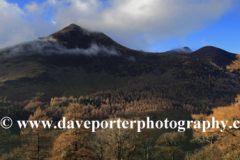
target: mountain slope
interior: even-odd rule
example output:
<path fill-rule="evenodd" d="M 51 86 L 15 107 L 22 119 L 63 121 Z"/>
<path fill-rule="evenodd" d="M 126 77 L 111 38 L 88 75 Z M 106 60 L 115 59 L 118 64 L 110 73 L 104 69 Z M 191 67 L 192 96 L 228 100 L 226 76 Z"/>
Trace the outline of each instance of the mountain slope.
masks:
<path fill-rule="evenodd" d="M 0 97 L 20 101 L 27 100 L 38 97 L 40 100 L 49 101 L 50 98 L 58 96 L 71 96 L 78 97 L 82 95 L 96 94 L 100 91 L 107 91 L 105 96 L 117 97 L 120 93 L 121 98 L 115 100 L 123 99 L 129 102 L 136 100 L 163 97 L 180 103 L 178 104 L 189 104 L 204 108 L 204 106 L 212 107 L 231 103 L 240 91 L 239 75 L 229 72 L 225 67 L 236 59 L 236 55 L 214 47 L 204 47 L 194 52 L 190 52 L 190 49 L 185 47 L 183 52 L 178 49 L 163 53 L 148 53 L 129 49 L 117 43 L 102 33 L 88 31 L 76 25 L 72 24 L 62 30 L 49 36 L 40 38 L 37 40 L 2 49 L 0 52 Z"/>

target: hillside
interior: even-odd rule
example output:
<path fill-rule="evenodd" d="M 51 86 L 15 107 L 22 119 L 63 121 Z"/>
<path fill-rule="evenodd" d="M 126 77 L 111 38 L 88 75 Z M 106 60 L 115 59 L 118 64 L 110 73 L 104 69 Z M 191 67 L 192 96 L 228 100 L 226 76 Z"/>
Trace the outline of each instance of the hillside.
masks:
<path fill-rule="evenodd" d="M 132 50 L 121 45 L 111 39 L 104 34 L 99 32 L 91 32 L 74 24 L 72 24 L 59 31 L 49 36 L 40 38 L 34 41 L 28 42 L 0 50 L 0 97 L 13 101 L 20 101 L 29 100 L 35 97 L 43 101 L 49 101 L 52 97 L 71 96 L 78 97 L 82 95 L 112 97 L 111 100 L 117 103 L 123 99 L 130 103 L 135 100 L 143 100 L 157 98 L 165 98 L 177 102 L 178 107 L 184 104 L 188 104 L 209 110 L 208 109 L 215 106 L 230 104 L 240 91 L 239 75 L 229 71 L 225 67 L 236 60 L 236 54 L 229 53 L 218 48 L 208 46 L 192 52 L 187 47 L 182 51 L 178 49 L 163 53 L 150 53 Z"/>

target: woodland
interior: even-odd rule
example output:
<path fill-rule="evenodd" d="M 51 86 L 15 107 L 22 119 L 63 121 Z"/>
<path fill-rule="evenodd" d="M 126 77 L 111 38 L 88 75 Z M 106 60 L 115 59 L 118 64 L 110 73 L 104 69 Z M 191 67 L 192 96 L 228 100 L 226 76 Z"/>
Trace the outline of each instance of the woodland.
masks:
<path fill-rule="evenodd" d="M 20 134 L 14 134 L 9 130 L 0 129 L 0 138 L 1 160 L 20 159 L 32 159 L 37 160 L 50 159 L 54 160 L 65 159 L 76 160 L 85 159 L 108 160 L 112 159 L 121 160 L 140 159 L 144 160 L 159 159 L 173 160 L 182 159 L 190 160 L 209 159 L 240 159 L 240 154 L 239 150 L 240 132 L 236 129 L 229 129 L 229 126 L 223 133 L 218 129 L 207 129 L 205 133 L 200 129 L 196 129 L 192 128 L 192 133 L 190 137 L 183 132 L 178 132 L 175 130 L 168 130 L 155 138 L 148 132 L 143 132 L 139 133 L 132 129 L 119 129 L 115 127 L 112 129 L 100 129 L 93 133 L 89 130 L 83 128 L 79 129 L 65 129 L 61 130 L 45 129 L 41 126 L 37 129 L 32 129 L 29 127 L 20 130 Z M 228 106 L 223 106 L 215 107 L 210 114 L 202 113 L 191 113 L 194 111 L 186 109 L 192 106 L 183 106 L 178 108 L 179 112 L 176 113 L 168 111 L 177 107 L 173 102 L 166 99 L 146 100 L 137 100 L 129 102 L 124 101 L 119 104 L 115 100 L 108 97 L 104 98 L 103 93 L 96 95 L 103 95 L 91 99 L 90 96 L 76 98 L 72 97 L 53 97 L 49 103 L 45 103 L 38 101 L 31 101 L 21 107 L 21 104 L 17 107 L 7 102 L 1 102 L 1 113 L 16 113 L 13 119 L 17 119 L 22 116 L 27 120 L 59 120 L 64 116 L 68 120 L 90 120 L 99 119 L 113 120 L 120 117 L 124 119 L 143 119 L 147 115 L 155 119 L 161 119 L 167 117 L 171 114 L 171 118 L 175 120 L 181 118 L 197 120 L 210 120 L 212 116 L 217 120 L 228 120 L 230 125 L 233 121 L 240 119 L 240 103 L 233 103 Z M 186 144 L 186 140 L 190 143 L 199 144 L 200 147 L 190 150 L 183 149 Z M 180 113 L 186 115 L 179 117 Z M 234 99 L 239 100 L 239 95 Z M 163 102 L 160 104 L 156 102 Z"/>

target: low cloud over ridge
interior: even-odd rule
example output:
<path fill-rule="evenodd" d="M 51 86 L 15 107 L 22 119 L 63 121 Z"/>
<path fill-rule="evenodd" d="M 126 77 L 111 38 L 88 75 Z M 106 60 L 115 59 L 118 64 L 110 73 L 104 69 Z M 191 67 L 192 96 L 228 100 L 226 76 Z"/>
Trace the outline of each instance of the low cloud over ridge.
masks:
<path fill-rule="evenodd" d="M 39 39 L 27 42 L 26 42 L 16 45 L 2 49 L 2 52 L 5 57 L 11 57 L 21 55 L 31 55 L 35 54 L 46 55 L 46 56 L 54 54 L 67 54 L 76 55 L 80 54 L 88 56 L 95 56 L 99 54 L 101 54 L 107 56 L 113 55 L 117 56 L 121 55 L 115 50 L 111 49 L 111 50 L 103 46 L 100 46 L 94 43 L 88 48 L 86 49 L 75 48 L 73 49 L 69 49 L 62 45 L 57 42 L 57 40 L 51 37 L 47 37 L 45 38 Z"/>

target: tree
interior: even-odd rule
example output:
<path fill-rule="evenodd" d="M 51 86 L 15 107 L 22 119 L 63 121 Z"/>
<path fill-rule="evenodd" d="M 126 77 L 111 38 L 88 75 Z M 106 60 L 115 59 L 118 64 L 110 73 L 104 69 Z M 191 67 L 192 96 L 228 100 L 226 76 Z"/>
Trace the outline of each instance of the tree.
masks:
<path fill-rule="evenodd" d="M 83 108 L 84 106 L 77 103 L 70 103 L 68 107 L 66 108 L 64 116 L 66 119 L 66 121 L 73 122 L 74 127 L 65 131 L 60 135 L 58 137 L 54 143 L 52 152 L 51 153 L 51 160 L 60 160 L 58 159 L 67 160 L 80 160 L 82 159 L 87 160 L 87 159 L 91 160 L 95 158 L 96 157 L 92 156 L 91 149 L 88 145 L 88 133 L 89 131 L 83 128 L 78 128 L 75 121 L 79 121 L 83 120 Z"/>
<path fill-rule="evenodd" d="M 209 144 L 213 144 L 214 141 L 218 138 L 219 134 L 219 130 L 214 129 L 210 128 L 205 131 L 207 132 L 203 132 L 203 124 L 201 123 L 200 122 L 200 126 L 202 129 L 193 129 L 193 139 L 191 141 L 192 143 Z M 199 121 L 208 120 L 206 119 L 210 120 L 211 119 L 207 118 L 207 115 L 201 114 L 198 115 L 194 114 L 193 113 L 192 118 Z M 194 128 L 194 124 L 191 124 L 191 127 Z"/>
<path fill-rule="evenodd" d="M 60 160 L 58 159 L 65 160 L 91 160 L 96 158 L 93 156 L 92 155 L 91 148 L 87 146 L 88 139 L 85 137 L 83 137 L 75 133 L 74 130 L 68 130 L 59 135 L 58 137 L 55 141 L 53 147 L 53 149 L 51 153 L 51 160 Z"/>
<path fill-rule="evenodd" d="M 142 142 L 142 147 L 140 149 L 140 153 L 141 151 L 142 155 L 141 159 L 144 160 L 149 160 L 153 158 L 153 147 L 152 142 L 153 138 L 151 138 L 147 135 L 143 135 L 145 136 L 141 136 Z"/>
<path fill-rule="evenodd" d="M 143 153 L 139 153 L 142 146 L 141 141 L 142 140 L 140 134 L 138 133 L 133 129 L 129 129 L 117 128 L 117 126 L 113 124 L 113 128 L 102 129 L 97 131 L 93 138 L 91 142 L 91 145 L 94 150 L 93 149 L 94 154 L 98 159 L 99 160 L 109 160 L 107 159 L 116 160 L 127 160 L 135 158 L 139 160 L 139 156 Z M 106 120 L 107 122 L 112 121 L 117 121 L 118 118 L 113 118 Z M 123 121 L 126 119 L 120 119 Z"/>
<path fill-rule="evenodd" d="M 212 155 L 213 148 L 208 146 L 205 146 L 201 148 L 196 150 L 192 153 L 190 152 L 186 154 L 185 159 L 186 160 L 216 160 L 216 156 L 215 158 L 213 154 Z"/>
<path fill-rule="evenodd" d="M 22 139 L 22 147 L 20 148 L 18 148 L 18 153 L 25 156 L 28 159 L 35 159 L 39 160 L 45 158 L 49 156 L 49 152 L 52 145 L 52 141 L 53 139 L 51 131 L 47 130 L 49 129 L 44 129 L 44 127 L 41 122 L 40 124 L 39 122 L 39 126 L 37 129 L 36 127 L 32 128 L 28 126 L 26 129 L 22 129 L 21 131 Z M 50 121 L 51 119 L 45 114 L 47 113 L 43 111 L 39 108 L 33 113 L 35 114 L 31 115 L 30 114 L 29 121 L 33 121 L 38 120 L 38 122 L 43 121 Z"/>
<path fill-rule="evenodd" d="M 169 133 L 165 133 L 163 134 L 157 139 L 155 147 L 155 155 L 154 153 L 155 158 L 168 160 L 172 159 L 173 160 L 178 159 L 182 159 L 184 156 L 184 152 L 181 148 L 181 146 L 186 140 L 186 136 L 183 134 L 185 133 L 175 132 L 171 132 Z"/>
<path fill-rule="evenodd" d="M 199 150 L 194 154 L 196 155 L 190 155 L 190 159 L 196 159 L 199 157 L 206 157 L 209 159 L 240 159 L 240 153 L 239 149 L 240 145 L 240 133 L 239 129 L 234 129 L 233 125 L 235 121 L 240 119 L 240 103 L 236 103 L 229 106 L 223 107 L 214 108 L 212 114 L 208 115 L 192 115 L 193 118 L 202 122 L 200 126 L 203 126 L 203 120 L 208 121 L 209 121 L 209 128 L 206 128 L 206 130 L 203 134 L 202 130 L 192 127 L 194 131 L 194 138 L 201 139 L 209 143 L 203 149 Z M 223 124 L 219 121 L 225 122 L 227 126 L 223 127 Z M 235 123 L 236 127 L 240 127 L 238 123 Z M 212 122 L 213 117 L 215 120 L 214 124 Z M 212 126 L 215 125 L 215 129 L 213 129 Z M 238 96 L 236 99 L 239 99 L 239 94 Z M 213 135 L 214 136 L 214 140 L 212 140 Z M 200 141 L 198 142 L 202 142 L 204 141 Z M 195 156 L 198 155 L 198 157 Z"/>

